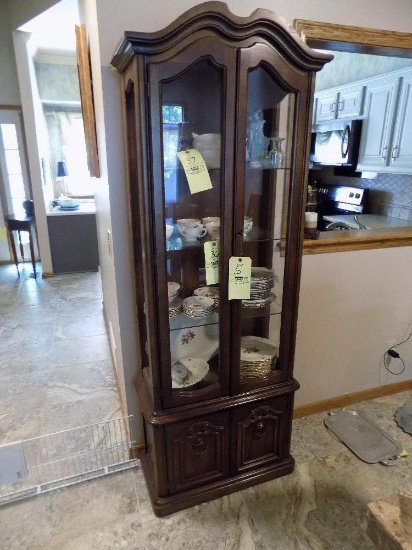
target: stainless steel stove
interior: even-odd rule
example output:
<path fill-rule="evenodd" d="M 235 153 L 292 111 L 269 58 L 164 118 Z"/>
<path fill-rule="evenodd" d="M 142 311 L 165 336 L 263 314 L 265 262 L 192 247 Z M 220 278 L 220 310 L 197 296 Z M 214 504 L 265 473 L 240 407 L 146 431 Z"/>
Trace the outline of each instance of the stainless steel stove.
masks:
<path fill-rule="evenodd" d="M 323 231 L 328 223 L 323 220 L 323 216 L 328 215 L 353 214 L 355 215 L 364 213 L 367 207 L 368 197 L 368 189 L 359 188 L 344 186 L 337 186 L 322 184 L 318 188 L 318 203 L 316 209 L 318 213 L 318 229 Z"/>

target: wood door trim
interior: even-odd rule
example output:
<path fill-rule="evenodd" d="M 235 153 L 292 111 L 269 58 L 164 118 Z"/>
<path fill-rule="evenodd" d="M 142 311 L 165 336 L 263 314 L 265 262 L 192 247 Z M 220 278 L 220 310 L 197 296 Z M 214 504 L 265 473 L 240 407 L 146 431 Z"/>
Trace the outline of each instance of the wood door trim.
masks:
<path fill-rule="evenodd" d="M 313 21 L 300 19 L 296 19 L 293 25 L 301 39 L 313 48 L 327 49 L 331 50 L 394 56 L 412 57 L 412 34 L 403 32 L 328 23 L 317 21 Z"/>

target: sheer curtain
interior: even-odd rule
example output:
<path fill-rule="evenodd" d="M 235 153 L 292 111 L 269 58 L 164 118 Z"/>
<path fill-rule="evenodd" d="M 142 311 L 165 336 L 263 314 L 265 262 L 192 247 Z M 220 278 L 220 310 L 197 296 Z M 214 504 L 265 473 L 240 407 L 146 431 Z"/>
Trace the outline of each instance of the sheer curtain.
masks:
<path fill-rule="evenodd" d="M 63 193 L 75 196 L 92 196 L 94 193 L 94 180 L 90 177 L 87 164 L 86 148 L 82 115 L 80 108 L 48 106 L 44 108 L 45 115 L 49 138 L 51 170 L 52 177 L 54 182 L 55 199 Z M 67 167 L 68 175 L 63 179 L 57 179 L 57 165 L 58 161 L 65 161 Z"/>

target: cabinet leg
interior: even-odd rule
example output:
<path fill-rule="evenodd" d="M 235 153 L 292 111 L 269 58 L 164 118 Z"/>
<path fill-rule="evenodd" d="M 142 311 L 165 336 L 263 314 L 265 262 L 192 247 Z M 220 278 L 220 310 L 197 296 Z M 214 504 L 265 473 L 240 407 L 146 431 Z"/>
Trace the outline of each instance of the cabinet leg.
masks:
<path fill-rule="evenodd" d="M 14 262 L 18 273 L 18 275 L 20 275 L 18 265 L 17 253 L 15 244 L 13 232 L 9 231 L 9 242 L 10 242 L 13 259 Z"/>
<path fill-rule="evenodd" d="M 29 231 L 29 241 L 31 257 L 32 264 L 33 268 L 34 275 L 36 278 L 36 265 L 34 249 L 33 242 L 32 233 L 30 229 Z"/>

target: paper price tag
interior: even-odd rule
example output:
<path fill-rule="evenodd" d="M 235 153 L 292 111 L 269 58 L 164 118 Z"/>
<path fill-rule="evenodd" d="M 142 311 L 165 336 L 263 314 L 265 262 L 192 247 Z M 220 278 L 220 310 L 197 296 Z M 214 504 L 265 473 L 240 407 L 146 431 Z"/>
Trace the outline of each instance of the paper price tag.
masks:
<path fill-rule="evenodd" d="M 250 257 L 233 257 L 229 259 L 229 300 L 236 299 L 250 299 L 251 271 L 251 267 L 252 261 Z"/>
<path fill-rule="evenodd" d="M 1 226 L 0 229 L 0 239 L 6 239 L 7 237 L 7 231 L 5 226 Z"/>
<path fill-rule="evenodd" d="M 220 255 L 220 241 L 208 241 L 204 243 L 205 264 L 206 268 L 206 284 L 211 285 L 219 283 L 219 277 Z"/>
<path fill-rule="evenodd" d="M 186 175 L 191 194 L 197 193 L 205 190 L 212 189 L 212 184 L 206 164 L 200 152 L 196 149 L 189 149 L 176 153 L 182 165 Z"/>

